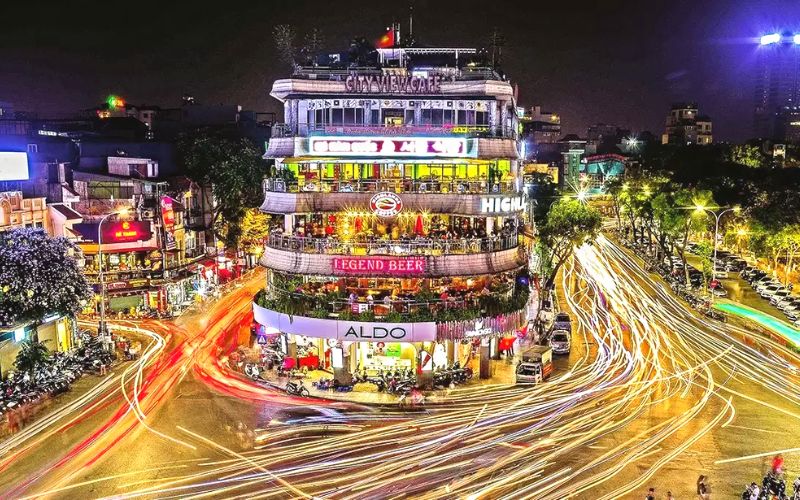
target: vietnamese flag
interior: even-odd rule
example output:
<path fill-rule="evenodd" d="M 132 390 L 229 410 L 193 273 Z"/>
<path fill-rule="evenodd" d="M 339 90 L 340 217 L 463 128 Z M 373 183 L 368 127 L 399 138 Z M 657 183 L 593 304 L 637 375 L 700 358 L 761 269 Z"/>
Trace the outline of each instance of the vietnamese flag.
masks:
<path fill-rule="evenodd" d="M 386 32 L 378 41 L 376 45 L 377 48 L 392 48 L 395 44 L 395 40 L 394 31 L 391 27 L 387 27 Z"/>

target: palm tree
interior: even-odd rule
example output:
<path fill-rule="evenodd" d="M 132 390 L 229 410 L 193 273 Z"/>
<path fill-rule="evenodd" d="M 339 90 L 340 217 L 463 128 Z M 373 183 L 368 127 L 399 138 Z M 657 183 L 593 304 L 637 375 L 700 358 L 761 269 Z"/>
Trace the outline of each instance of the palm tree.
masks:
<path fill-rule="evenodd" d="M 32 339 L 26 339 L 20 342 L 21 348 L 16 357 L 15 364 L 16 369 L 22 372 L 27 372 L 32 374 L 35 368 L 41 363 L 45 362 L 49 358 L 49 353 L 43 342 L 35 341 Z"/>

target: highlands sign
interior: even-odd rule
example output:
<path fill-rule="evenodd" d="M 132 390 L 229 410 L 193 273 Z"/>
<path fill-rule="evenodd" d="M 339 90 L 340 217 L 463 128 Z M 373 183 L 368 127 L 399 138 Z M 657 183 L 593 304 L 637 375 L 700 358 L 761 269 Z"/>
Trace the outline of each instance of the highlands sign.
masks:
<path fill-rule="evenodd" d="M 345 91 L 352 93 L 389 93 L 412 94 L 436 94 L 441 93 L 441 76 L 437 75 L 427 76 L 377 75 L 364 75 L 357 73 L 350 73 L 345 80 Z"/>

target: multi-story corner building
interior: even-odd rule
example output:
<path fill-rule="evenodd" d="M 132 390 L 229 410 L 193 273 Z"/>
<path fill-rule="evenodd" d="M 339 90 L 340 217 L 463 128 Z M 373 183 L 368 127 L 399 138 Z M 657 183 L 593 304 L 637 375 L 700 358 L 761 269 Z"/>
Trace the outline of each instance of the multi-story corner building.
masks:
<path fill-rule="evenodd" d="M 423 373 L 449 362 L 471 360 L 473 343 L 481 344 L 481 375 L 488 376 L 488 357 L 524 323 L 528 291 L 525 253 L 517 235 L 526 206 L 518 163 L 518 120 L 512 84 L 485 63 L 475 49 L 396 47 L 377 50 L 357 66 L 342 54 L 334 65 L 298 68 L 291 77 L 275 81 L 270 94 L 284 104 L 284 123 L 275 125 L 265 156 L 275 160 L 276 174 L 265 181 L 263 212 L 283 217 L 283 223 L 273 229 L 261 262 L 268 270 L 267 286 L 254 303 L 255 320 L 261 325 L 260 340 L 273 335 L 287 354 L 303 364 L 339 370 L 342 376 L 355 369 L 419 368 Z"/>
<path fill-rule="evenodd" d="M 712 122 L 710 118 L 699 114 L 697 104 L 693 103 L 678 103 L 673 105 L 669 115 L 667 116 L 666 123 L 665 132 L 662 136 L 662 144 L 672 144 L 681 145 L 692 144 L 707 145 L 713 142 Z"/>

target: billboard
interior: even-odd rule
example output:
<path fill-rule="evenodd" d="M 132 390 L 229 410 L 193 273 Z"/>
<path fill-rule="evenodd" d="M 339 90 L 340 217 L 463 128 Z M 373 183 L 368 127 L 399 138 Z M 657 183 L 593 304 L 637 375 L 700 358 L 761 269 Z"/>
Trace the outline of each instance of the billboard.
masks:
<path fill-rule="evenodd" d="M 0 181 L 29 180 L 29 169 L 27 152 L 8 152 L 0 151 Z"/>
<path fill-rule="evenodd" d="M 427 138 L 403 137 L 337 137 L 322 136 L 309 138 L 309 154 L 327 156 L 370 156 L 393 157 L 467 157 L 474 156 L 470 150 L 468 141 L 464 138 L 454 137 Z"/>
<path fill-rule="evenodd" d="M 116 222 L 103 224 L 101 232 L 103 244 L 119 243 L 139 241 L 145 241 L 151 239 L 152 235 L 150 224 L 148 221 L 120 221 Z"/>

